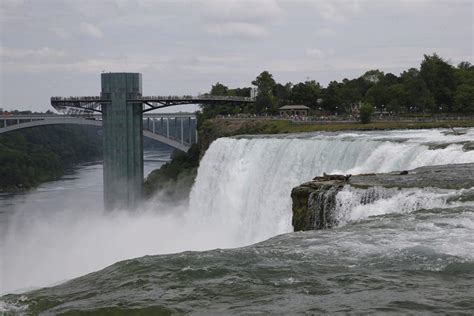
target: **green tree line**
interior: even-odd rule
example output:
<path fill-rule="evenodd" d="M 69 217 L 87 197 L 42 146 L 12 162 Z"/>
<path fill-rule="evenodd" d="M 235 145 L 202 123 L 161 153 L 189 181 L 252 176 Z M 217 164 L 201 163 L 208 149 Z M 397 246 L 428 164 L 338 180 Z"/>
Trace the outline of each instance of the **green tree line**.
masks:
<path fill-rule="evenodd" d="M 65 169 L 75 164 L 97 158 L 101 156 L 101 138 L 97 133 L 98 129 L 89 127 L 54 125 L 27 129 L 0 134 L 0 191 L 13 191 L 35 186 L 42 182 L 53 180 L 63 175 Z"/>
<path fill-rule="evenodd" d="M 394 114 L 411 113 L 474 113 L 474 67 L 470 62 L 464 61 L 455 66 L 436 54 L 425 55 L 419 68 L 411 68 L 398 75 L 381 71 L 377 69 L 368 71 L 356 79 L 344 79 L 340 82 L 332 81 L 324 88 L 316 80 L 309 80 L 294 84 L 290 82 L 284 84 L 276 82 L 270 72 L 264 71 L 258 75 L 252 83 L 256 88 L 258 93 L 255 103 L 243 106 L 239 106 L 223 103 L 218 106 L 212 105 L 202 105 L 202 111 L 204 118 L 230 114 L 235 115 L 242 113 L 259 114 L 278 114 L 278 108 L 287 104 L 302 104 L 308 106 L 315 112 L 331 114 L 341 114 L 350 113 L 355 104 L 367 104 L 380 111 L 386 111 Z M 243 96 L 248 97 L 252 88 L 248 87 L 231 89 L 218 81 L 210 90 L 210 95 L 235 96 Z"/>

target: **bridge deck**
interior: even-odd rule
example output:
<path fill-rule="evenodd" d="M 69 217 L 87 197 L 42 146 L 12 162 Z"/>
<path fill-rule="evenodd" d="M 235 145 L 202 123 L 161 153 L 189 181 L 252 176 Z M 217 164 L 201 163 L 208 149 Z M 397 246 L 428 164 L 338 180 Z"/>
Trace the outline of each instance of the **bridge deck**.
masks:
<path fill-rule="evenodd" d="M 0 115 L 0 134 L 21 129 L 49 125 L 60 125 L 64 124 L 83 125 L 102 126 L 101 115 L 74 116 L 56 115 Z M 144 126 L 143 133 L 144 137 L 150 138 L 185 152 L 190 148 L 191 143 L 186 141 L 186 139 L 192 140 L 190 136 L 184 136 L 182 123 L 179 135 L 170 135 L 171 130 L 168 119 L 173 121 L 178 119 L 180 120 L 195 119 L 195 113 L 171 113 L 157 114 L 147 114 L 143 116 L 144 120 L 153 120 L 166 119 L 166 130 L 162 131 L 155 130 L 155 122 L 151 127 Z M 179 126 L 174 125 L 174 131 Z M 9 125 L 7 122 L 14 123 Z M 188 134 L 191 132 L 188 129 Z M 194 139 L 193 142 L 198 140 Z"/>
<path fill-rule="evenodd" d="M 250 103 L 255 102 L 254 98 L 247 97 L 227 96 L 217 96 L 206 94 L 195 96 L 188 95 L 182 96 L 142 96 L 138 98 L 132 98 L 127 100 L 127 102 L 134 103 L 140 103 L 144 105 L 143 112 L 146 112 L 161 108 L 172 106 L 188 104 L 212 104 L 225 102 L 226 103 Z M 101 106 L 110 102 L 107 98 L 96 96 L 81 96 L 61 97 L 57 96 L 55 97 L 51 97 L 51 105 L 58 110 L 63 110 L 69 108 L 77 108 L 88 111 L 102 112 Z M 146 104 L 150 108 L 145 108 Z"/>
<path fill-rule="evenodd" d="M 7 120 L 42 120 L 46 119 L 69 118 L 79 118 L 90 119 L 101 120 L 102 116 L 101 114 L 92 114 L 74 115 L 52 114 L 39 114 L 17 115 L 7 115 L 3 114 L 5 115 L 0 115 L 0 121 Z M 150 118 L 188 118 L 190 117 L 194 118 L 196 117 L 195 113 L 185 112 L 176 112 L 174 113 L 147 113 L 143 115 L 143 119 Z"/>

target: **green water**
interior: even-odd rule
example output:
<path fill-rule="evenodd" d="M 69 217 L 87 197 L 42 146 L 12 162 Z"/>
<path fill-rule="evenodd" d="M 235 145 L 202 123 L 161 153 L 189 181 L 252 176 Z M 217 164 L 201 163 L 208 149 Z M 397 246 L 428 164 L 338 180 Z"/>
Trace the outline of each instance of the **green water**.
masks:
<path fill-rule="evenodd" d="M 186 313 L 197 314 L 280 314 L 315 313 L 436 313 L 470 313 L 474 308 L 474 233 L 474 207 L 422 210 L 407 214 L 391 214 L 374 217 L 331 230 L 284 234 L 258 244 L 241 248 L 200 252 L 186 252 L 170 255 L 148 256 L 116 263 L 104 269 L 51 288 L 47 288 L 20 295 L 10 295 L 3 297 L 4 308 L 33 314 L 98 315 L 161 315 Z"/>

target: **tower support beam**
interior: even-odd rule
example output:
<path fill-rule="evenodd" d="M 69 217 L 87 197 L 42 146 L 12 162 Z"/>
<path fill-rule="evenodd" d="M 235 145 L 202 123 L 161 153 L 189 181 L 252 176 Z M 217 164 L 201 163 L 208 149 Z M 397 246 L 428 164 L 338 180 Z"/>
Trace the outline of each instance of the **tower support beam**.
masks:
<path fill-rule="evenodd" d="M 140 201 L 143 193 L 143 179 L 144 175 L 143 166 L 143 129 L 142 106 L 141 102 L 127 102 L 128 99 L 136 99 L 141 97 L 142 91 L 141 73 L 105 73 L 101 75 L 102 87 L 101 98 L 110 101 L 102 105 L 104 136 L 103 140 L 104 148 L 104 201 L 106 209 L 121 208 L 135 208 Z"/>

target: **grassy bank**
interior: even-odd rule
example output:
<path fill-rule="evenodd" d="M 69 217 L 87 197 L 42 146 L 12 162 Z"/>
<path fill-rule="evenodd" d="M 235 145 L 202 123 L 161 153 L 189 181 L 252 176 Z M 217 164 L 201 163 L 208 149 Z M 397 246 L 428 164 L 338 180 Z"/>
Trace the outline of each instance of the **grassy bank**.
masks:
<path fill-rule="evenodd" d="M 378 122 L 374 122 L 367 124 L 362 124 L 358 122 L 323 122 L 319 123 L 313 122 L 308 123 L 302 122 L 294 123 L 290 121 L 278 120 L 266 120 L 258 119 L 250 120 L 228 119 L 212 119 L 205 122 L 202 126 L 202 130 L 200 134 L 204 139 L 217 137 L 252 134 L 273 134 L 296 133 L 326 131 L 365 130 L 363 131 L 378 130 L 415 129 L 448 128 L 455 127 L 474 127 L 474 120 L 457 121 L 419 122 L 390 121 Z"/>
<path fill-rule="evenodd" d="M 197 173 L 200 159 L 213 141 L 221 137 L 229 137 L 239 135 L 301 133 L 323 131 L 339 131 L 358 130 L 362 131 L 379 130 L 412 129 L 446 128 L 457 127 L 474 127 L 474 120 L 434 122 L 375 122 L 368 124 L 363 124 L 356 122 L 333 123 L 329 122 L 315 123 L 306 123 L 302 122 L 294 123 L 290 121 L 258 119 L 220 119 L 216 118 L 206 120 L 199 125 L 199 144 L 193 146 L 189 153 L 179 153 L 168 163 L 151 173 L 145 182 L 145 193 L 149 198 L 157 192 L 165 193 L 161 197 L 172 200 L 187 198 Z"/>
<path fill-rule="evenodd" d="M 175 151 L 170 162 L 165 164 L 159 169 L 152 171 L 148 176 L 144 184 L 144 192 L 146 198 L 151 198 L 156 192 L 160 192 L 160 199 L 171 202 L 178 200 L 185 200 L 189 195 L 190 190 L 194 182 L 199 164 L 200 151 L 198 145 L 193 145 L 187 153 Z"/>

